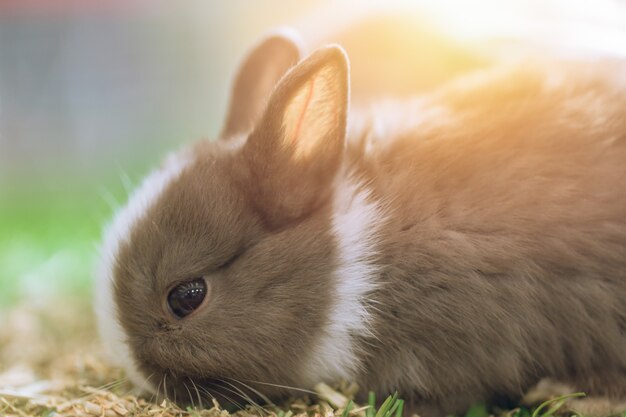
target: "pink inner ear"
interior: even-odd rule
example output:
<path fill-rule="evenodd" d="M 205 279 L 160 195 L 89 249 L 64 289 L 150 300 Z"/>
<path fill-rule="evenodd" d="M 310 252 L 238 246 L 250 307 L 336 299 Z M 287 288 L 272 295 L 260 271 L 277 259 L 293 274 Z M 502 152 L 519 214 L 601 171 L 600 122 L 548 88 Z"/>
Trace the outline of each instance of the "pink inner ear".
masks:
<path fill-rule="evenodd" d="M 298 115 L 297 123 L 292 136 L 291 143 L 294 144 L 297 142 L 301 130 L 302 124 L 311 101 L 314 89 L 315 77 L 309 82 L 309 88 L 307 94 L 307 96 L 305 100 L 304 105 L 299 116 Z"/>

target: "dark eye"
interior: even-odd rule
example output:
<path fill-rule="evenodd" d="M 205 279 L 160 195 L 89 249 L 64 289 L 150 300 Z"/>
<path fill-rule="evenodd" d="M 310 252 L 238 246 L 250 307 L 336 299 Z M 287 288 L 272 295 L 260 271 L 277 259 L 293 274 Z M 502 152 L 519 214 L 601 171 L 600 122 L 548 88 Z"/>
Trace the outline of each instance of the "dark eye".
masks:
<path fill-rule="evenodd" d="M 167 302 L 171 311 L 177 318 L 182 319 L 197 309 L 202 303 L 206 296 L 207 290 L 207 284 L 203 278 L 197 278 L 182 283 L 173 288 L 168 295 Z"/>

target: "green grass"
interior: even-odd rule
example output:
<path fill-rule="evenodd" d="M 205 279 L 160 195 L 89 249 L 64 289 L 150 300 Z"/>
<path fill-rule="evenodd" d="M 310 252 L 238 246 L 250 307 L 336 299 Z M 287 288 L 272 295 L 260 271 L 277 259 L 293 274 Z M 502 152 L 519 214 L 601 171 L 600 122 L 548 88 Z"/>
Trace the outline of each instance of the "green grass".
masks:
<path fill-rule="evenodd" d="M 65 290 L 85 290 L 89 283 L 89 273 L 95 252 L 94 242 L 98 235 L 98 222 L 94 217 L 94 205 L 90 198 L 82 198 L 60 194 L 46 195 L 37 190 L 37 197 L 12 192 L 0 208 L 0 285 L 0 305 L 6 306 L 14 303 L 19 299 L 30 299 Z"/>
<path fill-rule="evenodd" d="M 8 308 L 22 301 L 29 303 L 39 303 L 61 294 L 88 295 L 90 290 L 102 227 L 111 219 L 114 205 L 122 203 L 126 198 L 126 188 L 119 176 L 104 176 L 86 179 L 61 178 L 57 180 L 43 179 L 39 181 L 29 180 L 8 184 L 0 184 L 0 308 Z M 140 179 L 140 174 L 132 176 Z"/>
<path fill-rule="evenodd" d="M 579 397 L 585 396 L 585 393 L 580 392 L 574 393 L 560 396 L 549 400 L 542 403 L 532 412 L 531 417 L 549 417 L 553 415 L 559 411 L 564 405 L 566 400 L 570 398 Z M 520 416 L 513 416 L 516 417 L 522 417 Z"/>
<path fill-rule="evenodd" d="M 567 399 L 586 396 L 583 392 L 578 392 L 557 397 L 546 401 L 533 408 L 529 408 L 521 406 L 509 411 L 505 411 L 502 415 L 509 417 L 551 417 L 558 413 L 564 405 Z M 365 417 L 402 417 L 403 411 L 404 401 L 398 398 L 397 393 L 386 398 L 380 406 L 376 409 L 376 397 L 374 393 L 370 392 L 368 398 L 368 402 L 369 408 L 366 410 Z M 464 414 L 464 417 L 487 417 L 494 415 L 484 403 L 477 403 Z M 348 417 L 354 405 L 351 400 L 343 411 L 341 417 Z M 576 417 L 586 417 L 581 415 L 576 415 Z M 621 416 L 626 417 L 626 412 Z"/>

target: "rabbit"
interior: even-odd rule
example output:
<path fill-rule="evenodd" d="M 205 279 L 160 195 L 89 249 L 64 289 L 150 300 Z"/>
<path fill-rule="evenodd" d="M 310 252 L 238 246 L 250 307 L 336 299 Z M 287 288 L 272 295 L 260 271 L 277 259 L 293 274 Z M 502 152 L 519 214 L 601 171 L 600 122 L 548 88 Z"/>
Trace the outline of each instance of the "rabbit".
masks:
<path fill-rule="evenodd" d="M 607 65 L 570 65 L 562 62 L 496 66 L 461 77 L 417 98 L 350 104 L 348 56 L 339 45 L 323 46 L 303 59 L 297 41 L 275 34 L 253 48 L 238 70 L 220 139 L 195 143 L 169 156 L 134 193 L 106 231 L 95 292 L 99 329 L 110 353 L 127 371 L 129 377 L 142 391 L 197 405 L 212 397 L 224 402 L 277 400 L 321 382 L 354 381 L 381 396 L 398 391 L 416 413 L 426 416 L 442 416 L 463 411 L 477 401 L 516 399 L 542 378 L 553 378 L 593 395 L 626 398 L 626 82 Z"/>

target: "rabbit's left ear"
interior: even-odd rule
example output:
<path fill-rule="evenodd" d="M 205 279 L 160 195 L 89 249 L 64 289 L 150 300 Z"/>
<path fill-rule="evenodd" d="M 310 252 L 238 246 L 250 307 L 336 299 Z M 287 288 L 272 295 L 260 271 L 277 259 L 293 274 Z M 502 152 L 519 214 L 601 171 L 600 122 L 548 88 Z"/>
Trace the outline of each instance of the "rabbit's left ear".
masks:
<path fill-rule="evenodd" d="M 248 181 L 257 206 L 264 212 L 270 224 L 278 224 L 299 218 L 319 206 L 329 195 L 344 153 L 348 103 L 349 82 L 347 57 L 343 49 L 337 46 L 329 46 L 316 51 L 289 71 L 281 80 L 272 94 L 267 107 L 244 147 L 244 154 L 250 177 Z"/>
<path fill-rule="evenodd" d="M 282 30 L 282 32 L 266 38 L 249 52 L 239 68 L 233 84 L 228 112 L 220 137 L 226 139 L 236 135 L 249 132 L 258 120 L 274 87 L 285 73 L 300 60 L 300 51 L 296 34 L 289 31 Z"/>

